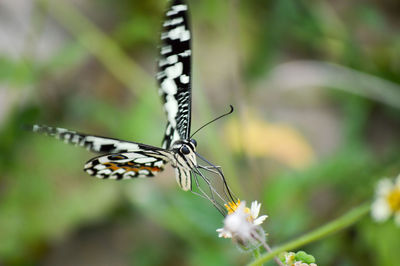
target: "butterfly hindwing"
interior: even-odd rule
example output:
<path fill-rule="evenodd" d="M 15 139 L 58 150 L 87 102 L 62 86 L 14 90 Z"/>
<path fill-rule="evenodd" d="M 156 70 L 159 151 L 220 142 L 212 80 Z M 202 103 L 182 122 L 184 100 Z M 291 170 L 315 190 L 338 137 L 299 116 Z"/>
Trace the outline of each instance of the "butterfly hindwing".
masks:
<path fill-rule="evenodd" d="M 159 93 L 163 101 L 168 121 L 164 137 L 162 147 L 166 149 L 170 149 L 172 144 L 177 140 L 184 140 L 189 138 L 190 134 L 191 100 L 191 32 L 189 26 L 187 11 L 188 7 L 183 1 L 174 0 L 167 11 L 161 34 L 161 43 L 160 56 L 158 62 L 158 70 L 157 77 L 159 84 Z"/>
<path fill-rule="evenodd" d="M 166 152 L 150 151 L 146 151 L 142 151 L 121 153 L 115 153 L 97 157 L 92 159 L 85 164 L 84 171 L 93 176 L 104 179 L 128 179 L 135 178 L 152 177 L 164 169 L 164 165 L 170 160 L 169 156 Z"/>

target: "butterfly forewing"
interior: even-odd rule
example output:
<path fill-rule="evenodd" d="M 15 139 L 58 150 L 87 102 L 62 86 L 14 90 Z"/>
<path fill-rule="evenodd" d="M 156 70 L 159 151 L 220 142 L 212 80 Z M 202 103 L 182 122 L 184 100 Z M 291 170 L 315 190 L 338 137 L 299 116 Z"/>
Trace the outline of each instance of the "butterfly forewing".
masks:
<path fill-rule="evenodd" d="M 93 152 L 102 153 L 108 153 L 107 155 L 101 156 L 90 160 L 85 166 L 84 170 L 91 175 L 101 178 L 118 179 L 125 179 L 139 177 L 151 177 L 163 170 L 164 164 L 168 162 L 172 157 L 171 152 L 152 146 L 139 143 L 124 141 L 116 139 L 97 136 L 80 133 L 71 130 L 46 126 L 34 125 L 30 129 L 35 132 L 50 136 L 63 141 L 67 143 L 84 147 Z"/>
<path fill-rule="evenodd" d="M 189 26 L 187 11 L 187 5 L 181 1 L 175 0 L 172 3 L 166 13 L 161 35 L 161 46 L 158 64 L 158 70 L 157 77 L 159 84 L 159 92 L 163 101 L 168 120 L 163 142 L 162 147 L 166 149 L 170 149 L 172 144 L 177 140 L 182 140 L 189 139 L 190 133 L 191 105 L 191 32 Z"/>
<path fill-rule="evenodd" d="M 90 151 L 100 153 L 115 153 L 131 151 L 135 151 L 142 150 L 141 146 L 145 146 L 145 145 L 132 142 L 126 141 L 110 138 L 91 135 L 80 133 L 70 130 L 64 128 L 60 128 L 52 127 L 41 125 L 34 125 L 28 128 L 34 132 L 46 135 L 63 141 L 66 143 L 83 147 Z"/>

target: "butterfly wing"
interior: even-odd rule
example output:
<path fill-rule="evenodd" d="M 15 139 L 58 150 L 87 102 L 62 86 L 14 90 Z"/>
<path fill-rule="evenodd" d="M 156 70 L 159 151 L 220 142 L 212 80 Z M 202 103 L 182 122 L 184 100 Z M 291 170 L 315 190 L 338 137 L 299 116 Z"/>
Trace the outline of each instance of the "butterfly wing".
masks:
<path fill-rule="evenodd" d="M 167 10 L 161 34 L 161 43 L 160 56 L 158 62 L 158 68 L 157 79 L 159 83 L 159 93 L 163 102 L 168 121 L 162 146 L 165 149 L 170 149 L 174 141 L 188 139 L 190 135 L 191 103 L 191 35 L 189 24 L 187 11 L 188 7 L 182 0 L 174 0 Z"/>
<path fill-rule="evenodd" d="M 170 159 L 168 151 L 162 152 L 155 150 L 140 150 L 142 151 L 109 154 L 97 157 L 90 160 L 84 165 L 84 171 L 93 176 L 104 179 L 128 179 L 135 178 L 152 177 L 164 169 L 164 166 Z"/>
<path fill-rule="evenodd" d="M 66 143 L 83 147 L 90 151 L 98 153 L 121 153 L 131 151 L 141 151 L 144 149 L 151 149 L 155 150 L 160 148 L 153 147 L 148 145 L 132 142 L 111 138 L 104 137 L 91 135 L 80 133 L 66 129 L 46 126 L 40 125 L 32 125 L 34 126 L 27 127 L 27 129 L 37 133 L 46 135 L 63 141 Z"/>

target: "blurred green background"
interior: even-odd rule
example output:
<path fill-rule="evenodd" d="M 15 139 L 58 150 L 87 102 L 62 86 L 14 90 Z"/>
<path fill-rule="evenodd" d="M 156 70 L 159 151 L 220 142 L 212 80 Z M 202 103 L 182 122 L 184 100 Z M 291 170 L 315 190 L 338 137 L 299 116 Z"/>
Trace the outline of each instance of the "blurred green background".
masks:
<path fill-rule="evenodd" d="M 150 0 L 146 1 L 130 0 L 19 1 L 4 0 L 0 4 L 0 265 L 244 265 L 252 259 L 251 255 L 239 251 L 229 240 L 218 239 L 215 230 L 222 226 L 222 217 L 208 202 L 178 188 L 171 168 L 156 178 L 117 182 L 92 178 L 83 173 L 82 166 L 95 155 L 52 139 L 22 131 L 20 125 L 39 123 L 160 146 L 166 123 L 154 78 L 160 28 L 166 1 Z M 400 5 L 399 1 L 251 0 L 191 0 L 190 4 L 192 21 L 194 75 L 192 128 L 196 129 L 207 121 L 235 106 L 237 112 L 197 133 L 198 151 L 214 163 L 222 166 L 231 187 L 240 199 L 263 202 L 261 212 L 270 215 L 264 226 L 270 245 L 278 245 L 332 220 L 358 204 L 372 199 L 374 186 L 379 177 L 395 177 L 400 171 Z M 378 225 L 367 217 L 349 229 L 302 248 L 316 257 L 318 265 L 396 265 L 400 259 L 400 230 L 391 221 Z"/>

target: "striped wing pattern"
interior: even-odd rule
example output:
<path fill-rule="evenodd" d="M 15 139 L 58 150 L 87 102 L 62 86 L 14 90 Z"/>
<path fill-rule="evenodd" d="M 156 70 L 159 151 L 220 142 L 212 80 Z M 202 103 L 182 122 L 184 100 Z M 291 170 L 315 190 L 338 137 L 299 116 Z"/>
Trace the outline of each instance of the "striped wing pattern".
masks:
<path fill-rule="evenodd" d="M 168 155 L 156 151 L 142 150 L 143 151 L 109 154 L 93 158 L 85 164 L 84 169 L 87 173 L 93 176 L 104 179 L 126 179 L 146 177 L 152 177 L 164 169 L 164 165 L 169 161 Z"/>
<path fill-rule="evenodd" d="M 84 134 L 62 128 L 58 128 L 39 125 L 34 125 L 31 129 L 32 131 L 50 136 L 63 141 L 69 144 L 85 147 L 90 151 L 100 153 L 109 153 L 106 155 L 100 156 L 93 159 L 86 163 L 84 169 L 87 173 L 98 178 L 121 179 L 125 179 L 139 177 L 151 177 L 163 170 L 164 164 L 168 162 L 173 156 L 171 151 L 164 150 L 160 148 L 138 143 L 103 137 Z"/>
<path fill-rule="evenodd" d="M 139 146 L 146 146 L 137 143 L 110 138 L 90 135 L 80 133 L 66 129 L 62 128 L 51 127 L 42 125 L 34 125 L 27 130 L 31 130 L 34 132 L 46 135 L 63 141 L 66 143 L 83 147 L 90 151 L 98 153 L 117 153 L 131 151 L 137 151 L 143 149 Z"/>
<path fill-rule="evenodd" d="M 187 13 L 188 7 L 182 0 L 174 0 L 166 13 L 166 17 L 164 21 L 161 36 L 161 46 L 158 67 L 157 79 L 159 83 L 159 93 L 163 101 L 168 120 L 163 142 L 162 147 L 166 149 L 170 149 L 173 143 L 178 140 L 184 140 L 189 139 L 190 135 L 191 105 L 191 35 Z"/>

